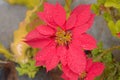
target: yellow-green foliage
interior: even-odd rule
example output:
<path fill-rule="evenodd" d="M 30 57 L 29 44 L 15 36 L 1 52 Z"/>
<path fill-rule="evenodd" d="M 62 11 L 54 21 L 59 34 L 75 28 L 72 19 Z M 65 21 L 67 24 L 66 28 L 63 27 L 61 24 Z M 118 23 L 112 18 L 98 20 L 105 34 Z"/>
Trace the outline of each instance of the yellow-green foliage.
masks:
<path fill-rule="evenodd" d="M 106 21 L 110 30 L 112 34 L 112 35 L 117 37 L 117 34 L 120 33 L 120 0 L 97 0 L 97 3 L 93 4 L 92 6 L 92 10 L 93 10 L 95 14 L 100 15 L 102 15 Z"/>
<path fill-rule="evenodd" d="M 37 5 L 41 4 L 43 0 L 6 0 L 8 3 L 13 4 L 18 4 L 27 6 L 28 8 L 32 8 L 36 6 Z"/>

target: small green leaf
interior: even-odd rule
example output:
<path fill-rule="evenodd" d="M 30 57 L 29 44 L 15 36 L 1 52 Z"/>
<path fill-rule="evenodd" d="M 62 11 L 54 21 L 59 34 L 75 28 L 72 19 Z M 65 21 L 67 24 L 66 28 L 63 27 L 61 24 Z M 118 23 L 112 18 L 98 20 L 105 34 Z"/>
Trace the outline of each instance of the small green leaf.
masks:
<path fill-rule="evenodd" d="M 95 80 L 101 80 L 101 77 L 96 77 Z"/>
<path fill-rule="evenodd" d="M 0 45 L 0 54 L 4 54 L 2 55 L 6 57 L 5 58 L 9 60 L 13 60 L 13 56 L 12 53 L 10 53 L 1 43 Z"/>
<path fill-rule="evenodd" d="M 120 21 L 119 19 L 116 23 L 116 31 L 117 29 L 116 33 L 119 33 L 120 31 Z"/>
<path fill-rule="evenodd" d="M 97 0 L 98 5 L 104 4 L 105 2 L 105 0 Z"/>
<path fill-rule="evenodd" d="M 99 15 L 99 6 L 95 4 L 92 4 L 91 8 L 94 12 L 95 14 Z"/>
<path fill-rule="evenodd" d="M 103 57 L 102 61 L 106 63 L 112 62 L 113 60 L 113 58 L 111 52 L 110 52 L 105 55 Z"/>
<path fill-rule="evenodd" d="M 97 45 L 99 49 L 103 49 L 103 44 L 104 43 L 100 42 L 98 43 L 97 44 Z"/>
<path fill-rule="evenodd" d="M 118 3 L 114 0 L 115 1 L 111 0 L 113 1 L 107 0 L 105 3 L 105 7 L 109 7 L 120 8 L 120 4 Z"/>
<path fill-rule="evenodd" d="M 109 13 L 105 12 L 104 14 L 103 12 L 103 16 L 104 18 L 107 22 L 112 21 L 112 17 L 111 16 Z"/>
<path fill-rule="evenodd" d="M 18 70 L 16 71 L 18 71 L 20 76 L 24 75 L 28 75 L 30 78 L 34 78 L 39 69 L 40 68 L 35 66 L 35 61 L 31 60 L 29 60 L 29 62 L 25 64 L 20 64 L 20 66 L 15 68 Z"/>
<path fill-rule="evenodd" d="M 10 4 L 15 4 L 24 5 L 29 8 L 34 8 L 36 6 L 40 5 L 47 0 L 4 0 L 6 1 Z"/>
<path fill-rule="evenodd" d="M 116 36 L 116 32 L 117 32 L 115 24 L 113 21 L 109 21 L 108 24 L 108 26 L 113 36 Z"/>

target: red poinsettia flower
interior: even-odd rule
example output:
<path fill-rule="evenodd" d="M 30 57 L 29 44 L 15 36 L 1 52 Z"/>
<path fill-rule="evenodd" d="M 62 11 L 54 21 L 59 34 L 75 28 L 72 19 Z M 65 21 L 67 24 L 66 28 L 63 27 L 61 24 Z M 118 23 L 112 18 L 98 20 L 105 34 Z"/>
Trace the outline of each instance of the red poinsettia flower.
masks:
<path fill-rule="evenodd" d="M 102 74 L 104 70 L 105 67 L 103 63 L 97 62 L 93 62 L 92 59 L 88 59 L 87 61 L 86 74 L 85 72 L 86 75 L 85 80 L 94 80 L 95 78 L 96 77 Z M 84 73 L 83 72 L 83 74 L 84 74 Z M 84 75 L 83 76 L 84 78 Z"/>
<path fill-rule="evenodd" d="M 64 78 L 64 80 L 78 80 L 79 77 L 80 79 L 81 80 L 94 80 L 95 78 L 96 77 L 102 74 L 105 67 L 103 63 L 99 62 L 93 62 L 91 58 L 89 58 L 88 60 L 87 58 L 87 63 L 85 71 L 84 70 L 82 74 L 77 74 L 70 70 L 68 66 L 64 66 L 62 67 L 64 74 L 63 72 L 62 78 Z"/>
<path fill-rule="evenodd" d="M 38 15 L 46 24 L 38 26 L 35 30 L 31 31 L 26 37 L 26 43 L 35 48 L 41 48 L 41 50 L 37 53 L 35 57 L 37 67 L 38 66 L 45 65 L 48 71 L 56 67 L 59 62 L 60 62 L 64 65 L 68 64 L 68 65 L 72 71 L 73 71 L 76 73 L 80 73 L 85 69 L 86 63 L 86 57 L 84 51 L 85 50 L 91 50 L 95 48 L 96 48 L 96 40 L 90 35 L 85 32 L 91 27 L 94 19 L 94 13 L 93 15 L 90 11 L 90 5 L 80 5 L 76 8 L 73 10 L 68 19 L 66 19 L 66 13 L 63 7 L 58 3 L 56 5 L 48 4 L 50 3 L 45 3 L 44 6 L 44 11 L 42 12 L 38 12 Z"/>

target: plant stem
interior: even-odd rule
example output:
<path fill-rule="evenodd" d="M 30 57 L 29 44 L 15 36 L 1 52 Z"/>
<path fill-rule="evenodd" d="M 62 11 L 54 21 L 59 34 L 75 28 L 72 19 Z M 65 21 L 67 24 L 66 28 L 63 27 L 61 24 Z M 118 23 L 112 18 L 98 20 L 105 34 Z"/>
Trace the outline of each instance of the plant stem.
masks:
<path fill-rule="evenodd" d="M 4 55 L 8 60 L 11 60 L 13 58 L 12 54 L 8 52 L 8 51 L 4 49 L 0 49 L 0 53 Z"/>
<path fill-rule="evenodd" d="M 65 0 L 67 7 L 70 8 L 70 5 L 68 0 Z"/>
<path fill-rule="evenodd" d="M 65 0 L 65 4 L 66 3 L 64 7 L 66 11 L 67 20 L 69 18 L 71 11 L 71 5 L 73 1 L 74 0 Z"/>
<path fill-rule="evenodd" d="M 68 2 L 71 0 L 65 0 L 66 4 L 67 7 L 69 12 L 71 12 L 71 11 L 70 7 L 72 2 Z"/>
<path fill-rule="evenodd" d="M 100 54 L 102 55 L 100 55 L 97 57 L 96 57 L 95 61 L 99 61 L 103 56 L 109 52 L 114 51 L 112 50 L 120 49 L 120 46 L 114 46 L 112 47 L 107 49 Z"/>

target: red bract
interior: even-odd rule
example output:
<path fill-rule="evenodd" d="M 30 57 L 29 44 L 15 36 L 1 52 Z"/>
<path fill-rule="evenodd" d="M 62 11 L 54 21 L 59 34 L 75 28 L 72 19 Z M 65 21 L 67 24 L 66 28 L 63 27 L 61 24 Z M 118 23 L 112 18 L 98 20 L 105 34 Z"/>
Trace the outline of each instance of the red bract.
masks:
<path fill-rule="evenodd" d="M 62 69 L 64 73 L 63 72 L 62 78 L 64 78 L 64 80 L 78 80 L 79 77 L 80 79 L 81 80 L 94 80 L 96 77 L 101 75 L 104 70 L 104 68 L 105 68 L 103 63 L 99 62 L 93 62 L 92 59 L 87 59 L 87 63 L 85 71 L 82 72 L 84 73 L 78 74 L 77 74 L 70 70 L 68 66 L 63 66 Z"/>
<path fill-rule="evenodd" d="M 117 33 L 116 35 L 119 39 L 120 37 L 120 33 Z"/>
<path fill-rule="evenodd" d="M 85 32 L 91 27 L 93 22 L 94 16 L 95 15 L 90 12 L 90 5 L 80 5 L 76 8 L 73 10 L 68 19 L 66 19 L 66 13 L 63 7 L 58 3 L 56 5 L 48 4 L 50 3 L 45 3 L 44 6 L 44 11 L 42 12 L 38 12 L 38 16 L 47 24 L 38 26 L 35 30 L 31 31 L 26 37 L 26 43 L 35 48 L 41 48 L 41 50 L 36 54 L 35 58 L 36 62 L 36 66 L 46 66 L 46 67 L 48 71 L 56 67 L 59 62 L 61 62 L 63 66 L 64 65 L 68 65 L 68 66 L 73 72 L 77 73 L 81 73 L 85 69 L 86 63 L 86 56 L 84 52 L 84 50 L 91 50 L 95 48 L 96 48 L 96 40 L 90 35 Z"/>
<path fill-rule="evenodd" d="M 103 63 L 97 62 L 92 62 L 92 59 L 88 59 L 87 61 L 86 74 L 87 72 L 85 79 L 86 80 L 94 80 L 95 78 L 96 77 L 102 74 L 104 70 L 105 67 Z"/>

